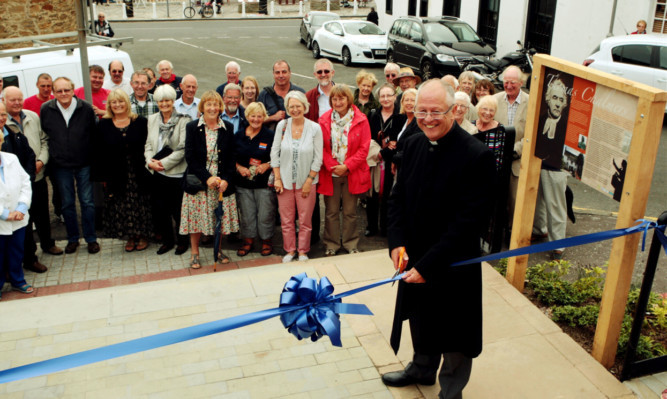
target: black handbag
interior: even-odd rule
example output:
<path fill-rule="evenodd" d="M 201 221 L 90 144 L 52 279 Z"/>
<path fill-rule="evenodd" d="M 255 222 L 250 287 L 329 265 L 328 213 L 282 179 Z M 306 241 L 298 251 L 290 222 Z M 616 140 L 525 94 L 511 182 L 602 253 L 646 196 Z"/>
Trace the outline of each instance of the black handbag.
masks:
<path fill-rule="evenodd" d="M 154 158 L 152 159 L 159 160 L 160 160 L 172 154 L 173 150 L 167 145 L 166 145 L 152 157 Z"/>
<path fill-rule="evenodd" d="M 193 173 L 189 172 L 189 166 L 185 172 L 182 181 L 182 189 L 187 193 L 191 195 L 195 195 L 199 192 L 207 189 L 206 183 L 201 181 L 198 176 Z M 211 167 L 212 161 L 211 160 L 207 169 Z M 214 150 L 217 149 L 217 141 Z"/>

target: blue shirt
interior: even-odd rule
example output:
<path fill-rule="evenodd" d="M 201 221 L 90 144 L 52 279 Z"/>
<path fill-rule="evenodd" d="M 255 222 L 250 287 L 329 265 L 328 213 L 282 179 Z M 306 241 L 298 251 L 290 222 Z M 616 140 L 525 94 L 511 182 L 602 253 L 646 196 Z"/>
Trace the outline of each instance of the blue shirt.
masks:
<path fill-rule="evenodd" d="M 236 113 L 231 117 L 225 112 L 221 113 L 221 118 L 225 121 L 230 122 L 234 127 L 234 134 L 237 134 L 239 131 L 240 119 L 239 109 L 237 109 Z"/>

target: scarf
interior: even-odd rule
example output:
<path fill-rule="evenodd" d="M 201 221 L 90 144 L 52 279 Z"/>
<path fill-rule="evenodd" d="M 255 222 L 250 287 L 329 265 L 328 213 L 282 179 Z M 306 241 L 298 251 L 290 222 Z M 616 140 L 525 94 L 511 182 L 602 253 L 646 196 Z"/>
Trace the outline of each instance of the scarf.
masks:
<path fill-rule="evenodd" d="M 169 142 L 174 131 L 175 126 L 179 120 L 183 115 L 175 112 L 172 112 L 170 119 L 166 122 L 162 122 L 162 118 L 160 118 L 159 131 L 159 142 L 164 143 Z"/>
<path fill-rule="evenodd" d="M 160 77 L 160 79 L 159 80 L 166 84 L 169 84 L 175 81 L 176 75 L 174 74 L 172 74 L 169 79 L 165 80 Z"/>
<path fill-rule="evenodd" d="M 347 154 L 348 136 L 354 114 L 353 108 L 351 106 L 347 112 L 342 118 L 337 111 L 333 110 L 332 115 L 331 135 L 332 155 L 340 164 L 344 163 Z"/>

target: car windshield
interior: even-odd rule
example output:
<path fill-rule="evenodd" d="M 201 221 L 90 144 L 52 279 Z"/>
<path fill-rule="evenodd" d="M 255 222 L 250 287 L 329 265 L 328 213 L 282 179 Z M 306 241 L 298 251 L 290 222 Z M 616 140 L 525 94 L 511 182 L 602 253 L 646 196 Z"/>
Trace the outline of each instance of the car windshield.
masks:
<path fill-rule="evenodd" d="M 312 17 L 311 24 L 314 26 L 321 26 L 326 22 L 331 20 L 338 19 L 337 17 L 328 15 L 315 15 Z"/>
<path fill-rule="evenodd" d="M 359 22 L 357 23 L 349 23 L 345 24 L 345 30 L 348 34 L 357 35 L 382 35 L 385 33 L 381 29 L 377 27 L 377 25 L 370 23 Z"/>
<path fill-rule="evenodd" d="M 479 37 L 469 25 L 464 23 L 440 22 L 425 23 L 425 30 L 428 37 L 432 42 L 437 43 L 473 42 L 482 41 Z"/>

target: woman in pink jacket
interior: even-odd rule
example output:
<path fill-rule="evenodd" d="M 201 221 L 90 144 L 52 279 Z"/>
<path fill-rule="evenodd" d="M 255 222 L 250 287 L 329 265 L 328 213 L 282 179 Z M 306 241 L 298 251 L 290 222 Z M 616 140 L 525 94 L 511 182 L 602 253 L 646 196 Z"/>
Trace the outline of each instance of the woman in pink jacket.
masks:
<path fill-rule="evenodd" d="M 323 240 L 326 246 L 325 256 L 333 256 L 342 247 L 350 253 L 358 253 L 359 230 L 357 224 L 356 204 L 359 195 L 369 190 L 371 186 L 370 171 L 366 160 L 368 153 L 371 139 L 369 123 L 366 117 L 353 103 L 353 94 L 346 85 L 338 84 L 333 87 L 329 99 L 332 109 L 321 116 L 319 120 L 323 135 L 323 163 L 320 171 L 317 192 L 325 196 L 325 226 Z M 343 216 L 342 237 L 339 218 L 341 200 Z"/>

